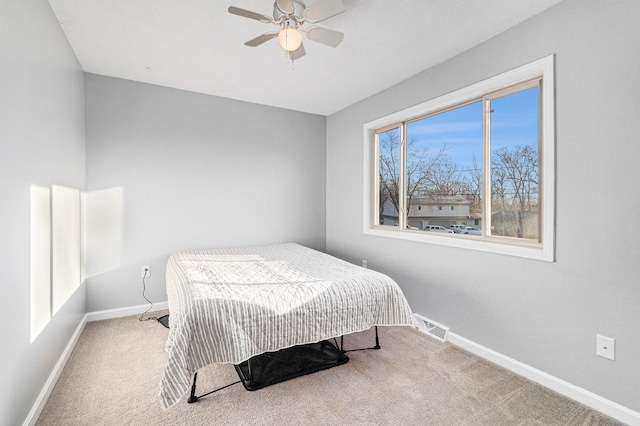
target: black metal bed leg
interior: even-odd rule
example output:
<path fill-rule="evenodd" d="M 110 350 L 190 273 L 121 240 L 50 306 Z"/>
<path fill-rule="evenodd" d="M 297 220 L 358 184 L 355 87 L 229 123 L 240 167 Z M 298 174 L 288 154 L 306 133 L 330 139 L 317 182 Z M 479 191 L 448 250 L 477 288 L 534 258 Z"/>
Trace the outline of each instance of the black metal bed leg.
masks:
<path fill-rule="evenodd" d="M 381 349 L 381 347 L 379 343 L 378 328 L 378 326 L 375 326 L 375 347 L 374 345 L 373 349 Z"/>
<path fill-rule="evenodd" d="M 198 372 L 194 373 L 193 382 L 192 384 L 190 396 L 187 402 L 190 403 L 194 403 L 198 401 L 199 397 L 195 396 L 196 388 L 197 373 Z"/>
<path fill-rule="evenodd" d="M 343 353 L 359 351 L 376 349 L 375 350 L 381 349 L 381 347 L 379 341 L 378 326 L 374 326 L 375 328 L 375 346 L 371 347 L 361 348 L 356 349 L 344 350 L 343 345 L 343 336 L 341 336 L 341 340 L 340 349 Z"/>
<path fill-rule="evenodd" d="M 188 397 L 187 403 L 196 403 L 199 399 L 207 396 L 241 382 L 241 380 L 231 383 L 198 396 L 195 395 L 196 391 L 197 372 L 194 374 L 193 381 L 189 398 Z"/>

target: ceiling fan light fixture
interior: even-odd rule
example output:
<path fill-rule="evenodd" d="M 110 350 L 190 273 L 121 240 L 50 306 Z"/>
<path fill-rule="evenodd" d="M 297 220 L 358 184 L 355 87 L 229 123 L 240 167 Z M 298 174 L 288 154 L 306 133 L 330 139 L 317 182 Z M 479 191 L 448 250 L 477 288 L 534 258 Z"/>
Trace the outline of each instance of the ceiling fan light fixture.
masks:
<path fill-rule="evenodd" d="M 302 43 L 302 34 L 295 28 L 287 26 L 281 30 L 278 34 L 278 41 L 281 47 L 286 51 L 290 52 L 294 51 L 298 49 Z"/>
<path fill-rule="evenodd" d="M 304 27 L 307 22 L 314 24 L 328 19 L 345 11 L 343 0 L 315 0 L 313 4 L 307 8 L 302 0 L 273 0 L 273 17 L 232 6 L 228 7 L 228 12 L 234 15 L 276 25 L 280 28 L 275 31 L 269 31 L 244 43 L 248 47 L 256 47 L 277 37 L 280 46 L 286 52 L 286 56 L 293 61 L 306 56 L 305 46 L 302 41 L 302 32 L 309 40 L 335 48 L 343 41 L 344 36 L 342 32 L 316 26 Z"/>

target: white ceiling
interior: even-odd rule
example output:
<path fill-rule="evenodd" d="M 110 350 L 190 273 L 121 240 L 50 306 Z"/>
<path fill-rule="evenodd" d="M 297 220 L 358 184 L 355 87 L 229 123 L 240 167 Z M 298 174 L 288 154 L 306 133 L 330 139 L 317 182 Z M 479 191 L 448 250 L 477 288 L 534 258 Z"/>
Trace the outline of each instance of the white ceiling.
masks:
<path fill-rule="evenodd" d="M 346 12 L 317 24 L 345 33 L 344 41 L 336 49 L 304 39 L 307 54 L 292 65 L 275 39 L 257 47 L 246 47 L 243 43 L 265 32 L 277 30 L 277 26 L 229 14 L 226 9 L 231 5 L 270 16 L 273 10 L 273 0 L 49 0 L 56 15 L 84 71 L 92 73 L 324 115 L 329 115 L 448 59 L 504 31 L 560 2 L 551 0 L 344 0 Z M 307 7 L 317 0 L 308 0 Z"/>

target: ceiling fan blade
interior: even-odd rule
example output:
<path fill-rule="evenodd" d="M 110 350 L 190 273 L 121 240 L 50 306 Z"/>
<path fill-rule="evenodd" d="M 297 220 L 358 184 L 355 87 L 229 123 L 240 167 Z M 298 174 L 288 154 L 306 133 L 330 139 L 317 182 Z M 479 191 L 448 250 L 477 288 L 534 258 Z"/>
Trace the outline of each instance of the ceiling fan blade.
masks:
<path fill-rule="evenodd" d="M 240 16 L 265 22 L 271 22 L 273 18 L 258 13 L 247 10 L 232 6 L 227 9 L 229 13 Z"/>
<path fill-rule="evenodd" d="M 293 61 L 302 57 L 305 56 L 306 52 L 303 44 L 301 44 L 299 48 L 294 51 L 290 52 L 289 51 L 289 56 L 292 61 Z"/>
<path fill-rule="evenodd" d="M 244 43 L 246 46 L 255 47 L 260 45 L 278 36 L 278 32 L 268 32 L 248 41 Z"/>
<path fill-rule="evenodd" d="M 287 14 L 295 12 L 294 7 L 294 0 L 276 0 L 276 3 L 278 7 L 282 12 Z"/>
<path fill-rule="evenodd" d="M 312 23 L 319 22 L 339 14 L 345 11 L 344 5 L 341 0 L 318 0 L 304 11 L 304 16 L 306 20 Z"/>
<path fill-rule="evenodd" d="M 341 32 L 324 28 L 316 27 L 311 27 L 307 33 L 307 37 L 312 40 L 335 48 L 341 43 L 345 35 Z"/>

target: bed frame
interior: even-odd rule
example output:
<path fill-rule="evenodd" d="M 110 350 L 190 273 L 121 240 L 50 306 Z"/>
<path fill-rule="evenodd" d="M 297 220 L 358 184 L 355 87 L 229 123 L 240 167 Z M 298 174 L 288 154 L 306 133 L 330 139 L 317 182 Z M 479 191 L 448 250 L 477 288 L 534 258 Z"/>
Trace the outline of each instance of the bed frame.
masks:
<path fill-rule="evenodd" d="M 298 377 L 334 367 L 348 362 L 347 352 L 382 349 L 379 343 L 378 327 L 375 325 L 375 343 L 373 347 L 344 350 L 344 336 L 340 336 L 340 345 L 335 338 L 333 342 L 326 340 L 315 343 L 295 346 L 277 351 L 264 353 L 253 357 L 243 363 L 234 365 L 239 377 L 239 380 L 200 395 L 196 395 L 197 371 L 194 375 L 188 403 L 195 403 L 200 399 L 239 383 L 242 383 L 246 390 L 253 391 Z"/>

